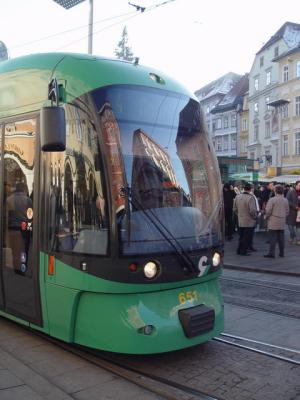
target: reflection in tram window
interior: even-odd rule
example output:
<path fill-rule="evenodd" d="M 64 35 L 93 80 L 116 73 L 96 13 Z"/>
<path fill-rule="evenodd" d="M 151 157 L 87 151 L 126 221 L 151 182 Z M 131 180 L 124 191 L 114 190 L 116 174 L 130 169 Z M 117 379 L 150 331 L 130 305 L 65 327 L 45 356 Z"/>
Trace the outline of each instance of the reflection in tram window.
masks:
<path fill-rule="evenodd" d="M 50 181 L 49 205 L 50 213 L 49 217 L 50 231 L 50 247 L 52 251 L 61 252 L 71 252 L 103 255 L 107 253 L 108 232 L 107 223 L 107 203 L 105 199 L 103 176 L 103 170 L 101 166 L 99 139 L 91 117 L 88 112 L 68 104 L 65 109 L 66 113 L 66 127 L 67 131 L 66 142 L 66 151 L 62 153 L 51 153 L 49 156 L 51 160 L 49 173 Z"/>
<path fill-rule="evenodd" d="M 4 160 L 4 194 L 3 198 L 4 204 L 3 236 L 4 252 L 4 266 L 13 270 L 17 273 L 25 274 L 29 277 L 32 267 L 32 253 L 33 215 L 33 189 L 34 161 L 35 141 L 36 121 L 31 119 L 18 121 L 5 125 Z"/>
<path fill-rule="evenodd" d="M 222 227 L 220 223 L 222 210 L 222 203 L 219 185 L 209 185 L 209 182 L 218 182 L 218 167 L 210 138 L 206 131 L 200 107 L 196 101 L 185 96 L 166 91 L 127 85 L 118 85 L 95 90 L 92 95 L 93 102 L 97 106 L 107 162 L 110 172 L 112 203 L 117 216 L 121 254 L 126 255 L 148 254 L 152 252 L 161 254 L 174 251 L 174 242 L 185 251 L 198 251 L 214 245 L 218 246 L 222 241 Z M 123 212 L 120 218 L 118 212 L 123 206 Z"/>
<path fill-rule="evenodd" d="M 31 231 L 32 215 L 28 211 L 33 209 L 32 201 L 28 195 L 28 190 L 27 185 L 23 182 L 17 182 L 15 190 L 11 195 L 7 197 L 8 225 L 8 241 L 9 245 L 12 249 L 13 257 L 13 266 L 16 271 L 20 269 L 20 265 L 27 261 L 30 243 Z M 31 218 L 28 218 L 29 215 Z"/>

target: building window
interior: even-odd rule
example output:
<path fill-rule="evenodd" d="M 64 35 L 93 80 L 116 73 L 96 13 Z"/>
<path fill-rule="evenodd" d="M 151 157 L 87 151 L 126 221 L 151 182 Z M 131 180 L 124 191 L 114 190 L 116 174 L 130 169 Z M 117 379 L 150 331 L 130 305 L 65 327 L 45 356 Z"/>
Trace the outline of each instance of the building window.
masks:
<path fill-rule="evenodd" d="M 79 111 L 76 109 L 74 109 L 75 117 L 76 118 L 75 121 L 76 121 L 75 126 L 76 134 L 78 141 L 82 142 L 83 140 L 83 134 L 82 123 L 82 119 L 81 119 Z"/>
<path fill-rule="evenodd" d="M 295 99 L 295 115 L 299 116 L 300 114 L 300 96 L 297 96 Z"/>
<path fill-rule="evenodd" d="M 216 122 L 217 122 L 216 130 L 217 129 L 221 129 L 222 127 L 222 123 L 221 118 L 218 118 Z"/>
<path fill-rule="evenodd" d="M 258 103 L 256 103 L 258 102 L 254 103 L 254 112 L 257 113 L 258 113 L 259 109 L 258 108 Z"/>
<path fill-rule="evenodd" d="M 255 152 L 250 152 L 250 159 L 254 160 L 255 158 Z"/>
<path fill-rule="evenodd" d="M 247 119 L 243 119 L 242 122 L 242 131 L 247 131 L 248 129 L 248 120 Z"/>
<path fill-rule="evenodd" d="M 228 116 L 224 117 L 224 128 L 228 128 L 229 124 L 228 126 L 228 117 L 226 117 Z"/>
<path fill-rule="evenodd" d="M 296 77 L 299 78 L 300 76 L 300 61 L 299 59 L 296 63 Z"/>
<path fill-rule="evenodd" d="M 284 65 L 283 68 L 283 82 L 287 82 L 289 79 L 289 67 L 288 65 Z"/>
<path fill-rule="evenodd" d="M 236 127 L 236 114 L 233 114 L 231 117 L 231 127 Z"/>
<path fill-rule="evenodd" d="M 217 137 L 216 140 L 216 151 L 222 151 L 222 139 L 221 137 Z"/>
<path fill-rule="evenodd" d="M 268 97 L 265 98 L 266 107 L 266 111 L 270 111 L 270 107 L 269 102 L 270 104 L 270 98 Z"/>
<path fill-rule="evenodd" d="M 260 58 L 260 66 L 261 68 L 264 64 L 264 58 L 262 55 Z"/>
<path fill-rule="evenodd" d="M 288 154 L 288 135 L 283 135 L 283 145 L 282 154 L 283 156 L 287 156 Z"/>
<path fill-rule="evenodd" d="M 232 150 L 236 150 L 237 146 L 237 136 L 235 135 L 231 135 L 231 148 Z"/>
<path fill-rule="evenodd" d="M 296 155 L 300 155 L 300 132 L 299 132 L 295 134 L 295 153 Z"/>
<path fill-rule="evenodd" d="M 268 71 L 266 74 L 266 85 L 270 85 L 271 83 L 271 71 Z"/>
<path fill-rule="evenodd" d="M 281 109 L 282 117 L 283 118 L 288 118 L 288 104 L 284 104 Z"/>
<path fill-rule="evenodd" d="M 271 134 L 271 126 L 270 121 L 266 121 L 265 124 L 265 138 L 270 138 Z"/>
<path fill-rule="evenodd" d="M 266 165 L 271 165 L 272 161 L 272 157 L 270 151 L 271 150 L 265 150 L 265 161 Z"/>
<path fill-rule="evenodd" d="M 227 152 L 228 148 L 228 136 L 224 136 L 223 139 L 223 150 L 226 150 Z"/>
<path fill-rule="evenodd" d="M 240 143 L 241 149 L 241 153 L 245 153 L 247 150 L 247 141 L 248 140 L 245 139 L 241 140 L 241 145 Z"/>
<path fill-rule="evenodd" d="M 279 48 L 277 45 L 274 49 L 274 57 L 278 57 L 279 53 Z"/>
<path fill-rule="evenodd" d="M 258 78 L 255 78 L 254 83 L 254 87 L 257 92 L 259 89 L 259 82 Z"/>
<path fill-rule="evenodd" d="M 254 141 L 257 142 L 259 137 L 259 125 L 255 125 L 254 128 Z"/>
<path fill-rule="evenodd" d="M 206 114 L 209 114 L 210 112 L 210 106 L 207 106 L 206 109 Z"/>

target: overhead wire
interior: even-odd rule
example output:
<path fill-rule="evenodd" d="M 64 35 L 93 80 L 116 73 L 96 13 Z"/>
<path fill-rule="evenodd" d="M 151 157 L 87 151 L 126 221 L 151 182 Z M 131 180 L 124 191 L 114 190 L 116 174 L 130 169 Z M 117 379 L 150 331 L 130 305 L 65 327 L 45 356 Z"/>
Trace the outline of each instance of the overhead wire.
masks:
<path fill-rule="evenodd" d="M 93 25 L 95 25 L 126 16 L 126 18 L 119 20 L 114 23 L 107 26 L 93 33 L 95 35 L 113 27 L 114 26 L 125 22 L 139 15 L 147 13 L 152 11 L 159 7 L 163 6 L 169 3 L 176 1 L 177 0 L 165 0 L 163 2 L 151 5 L 152 6 L 144 7 L 138 6 L 135 11 L 133 11 L 126 13 L 117 15 L 100 20 L 94 22 Z M 38 39 L 13 46 L 10 48 L 13 49 L 23 47 L 44 41 L 62 35 L 82 29 L 86 29 L 88 27 L 88 23 L 71 29 L 46 36 Z M 86 39 L 89 35 L 84 36 L 56 49 L 56 50 L 60 50 L 67 47 Z"/>
<path fill-rule="evenodd" d="M 134 15 L 131 15 L 131 16 L 116 22 L 101 29 L 97 31 L 93 32 L 93 36 L 110 28 L 114 26 L 127 21 L 139 15 L 140 13 L 141 12 L 134 11 Z M 56 49 L 57 51 L 63 49 L 81 41 L 86 39 L 89 35 L 88 34 L 78 39 L 77 39 L 67 44 Z"/>
<path fill-rule="evenodd" d="M 46 40 L 68 33 L 78 30 L 82 29 L 86 29 L 88 27 L 88 23 L 71 29 L 59 32 L 37 39 L 31 41 L 16 45 L 11 47 L 11 49 L 22 47 L 40 42 Z M 117 15 L 100 20 L 94 22 L 94 25 L 101 23 L 103 23 L 117 18 L 121 18 L 121 17 L 137 13 L 136 11 L 132 11 L 127 13 Z"/>
<path fill-rule="evenodd" d="M 159 7 L 175 1 L 177 0 L 166 0 L 164 1 L 147 7 L 143 7 L 135 5 L 132 6 L 137 7 L 136 10 L 133 15 L 129 17 L 110 25 L 105 27 L 102 29 L 95 32 L 93 32 L 93 36 L 101 32 L 114 26 L 127 21 L 130 19 L 134 18 L 139 15 L 144 14 L 153 10 Z M 60 50 L 67 47 L 86 39 L 89 35 L 85 35 L 85 36 L 81 38 L 71 42 L 63 46 L 56 49 L 56 50 Z M 131 5 L 133 4 L 128 3 Z"/>

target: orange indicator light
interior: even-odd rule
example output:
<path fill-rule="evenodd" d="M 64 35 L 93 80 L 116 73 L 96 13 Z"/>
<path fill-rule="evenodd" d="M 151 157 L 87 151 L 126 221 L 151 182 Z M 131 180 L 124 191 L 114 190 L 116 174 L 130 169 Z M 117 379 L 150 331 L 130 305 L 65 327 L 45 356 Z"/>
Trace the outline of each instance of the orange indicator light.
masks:
<path fill-rule="evenodd" d="M 54 275 L 55 271 L 54 265 L 55 261 L 55 260 L 53 255 L 49 255 L 48 260 L 48 275 Z"/>

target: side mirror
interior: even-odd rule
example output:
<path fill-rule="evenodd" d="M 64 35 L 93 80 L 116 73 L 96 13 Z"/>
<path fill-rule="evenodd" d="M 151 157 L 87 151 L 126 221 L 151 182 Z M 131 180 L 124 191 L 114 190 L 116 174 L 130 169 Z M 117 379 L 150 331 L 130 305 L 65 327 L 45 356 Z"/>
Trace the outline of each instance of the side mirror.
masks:
<path fill-rule="evenodd" d="M 41 109 L 40 118 L 40 133 L 41 145 L 42 151 L 49 152 L 58 152 L 65 151 L 66 145 L 66 129 L 65 112 L 64 108 L 57 106 L 46 106 Z"/>

